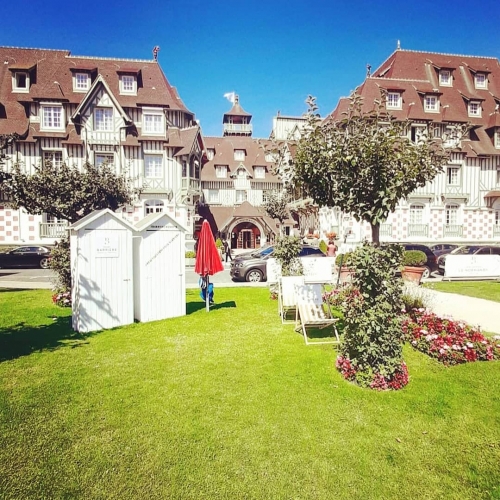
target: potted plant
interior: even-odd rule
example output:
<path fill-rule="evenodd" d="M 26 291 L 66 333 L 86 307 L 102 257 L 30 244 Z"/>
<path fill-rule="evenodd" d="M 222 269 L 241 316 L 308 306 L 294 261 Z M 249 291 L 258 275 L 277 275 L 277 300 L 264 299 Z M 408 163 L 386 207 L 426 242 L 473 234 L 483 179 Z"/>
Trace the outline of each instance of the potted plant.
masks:
<path fill-rule="evenodd" d="M 423 251 L 417 250 L 406 250 L 403 255 L 403 260 L 402 264 L 403 266 L 401 273 L 403 279 L 413 283 L 420 284 L 422 276 L 426 268 L 425 265 L 427 261 L 427 257 Z"/>
<path fill-rule="evenodd" d="M 339 275 L 339 280 L 341 283 L 350 282 L 354 273 L 354 271 L 351 266 L 352 262 L 352 252 L 348 252 L 346 253 L 338 254 L 335 259 L 335 263 L 338 269 Z"/>
<path fill-rule="evenodd" d="M 195 262 L 196 254 L 194 251 L 187 251 L 185 252 L 186 266 L 193 267 L 195 266 Z"/>

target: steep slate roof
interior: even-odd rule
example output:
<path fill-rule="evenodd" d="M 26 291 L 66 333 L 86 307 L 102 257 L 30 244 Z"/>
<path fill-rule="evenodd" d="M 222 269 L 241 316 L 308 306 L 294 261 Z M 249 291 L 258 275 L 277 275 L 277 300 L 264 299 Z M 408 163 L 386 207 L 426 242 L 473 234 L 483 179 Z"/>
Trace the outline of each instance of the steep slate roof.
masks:
<path fill-rule="evenodd" d="M 390 109 L 389 113 L 399 120 L 414 120 L 439 123 L 471 123 L 477 138 L 463 148 L 467 152 L 482 154 L 500 154 L 485 131 L 489 127 L 500 126 L 500 62 L 497 58 L 411 51 L 398 49 L 354 91 L 363 97 L 363 111 L 368 112 L 373 109 L 375 100 L 381 100 L 381 90 L 402 92 L 402 110 Z M 423 98 L 427 94 L 438 95 L 440 104 L 438 113 L 424 112 Z M 335 109 L 327 119 L 341 119 L 349 104 L 348 98 L 342 98 Z M 471 100 L 481 102 L 482 117 L 468 116 L 468 104 Z M 452 86 L 439 85 L 439 69 L 451 70 Z M 475 89 L 474 76 L 478 72 L 487 74 L 487 89 Z"/>
<path fill-rule="evenodd" d="M 266 154 L 264 149 L 257 139 L 241 136 L 228 136 L 226 137 L 205 137 L 204 140 L 206 149 L 212 149 L 215 151 L 214 158 L 208 161 L 202 168 L 201 177 L 201 181 L 222 181 L 223 179 L 216 177 L 215 165 L 227 165 L 229 170 L 227 180 L 232 180 L 229 176 L 235 172 L 238 167 L 242 164 L 253 177 L 256 182 L 266 182 L 281 183 L 280 179 L 275 175 L 271 171 L 272 162 L 268 162 L 265 158 Z M 265 179 L 255 179 L 253 172 L 255 166 L 262 166 L 266 167 Z M 234 160 L 234 150 L 245 150 L 246 154 L 244 160 Z"/>
<path fill-rule="evenodd" d="M 183 111 L 192 115 L 180 98 L 175 88 L 171 86 L 156 60 L 137 60 L 75 56 L 66 50 L 58 50 L 0 47 L 0 133 L 6 134 L 16 132 L 22 135 L 26 134 L 28 127 L 28 119 L 23 103 L 44 100 L 54 100 L 78 105 L 86 94 L 81 92 L 74 92 L 72 76 L 75 71 L 82 70 L 90 73 L 93 82 L 100 75 L 123 108 L 137 107 L 142 105 L 164 107 Z M 29 93 L 12 92 L 12 73 L 16 70 L 29 70 L 31 83 Z M 137 75 L 137 95 L 119 95 L 119 76 L 122 72 Z"/>

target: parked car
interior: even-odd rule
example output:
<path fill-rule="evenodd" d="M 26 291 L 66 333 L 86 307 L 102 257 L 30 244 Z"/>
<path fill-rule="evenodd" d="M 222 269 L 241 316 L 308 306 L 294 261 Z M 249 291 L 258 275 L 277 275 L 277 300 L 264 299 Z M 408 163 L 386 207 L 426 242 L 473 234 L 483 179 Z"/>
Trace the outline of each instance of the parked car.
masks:
<path fill-rule="evenodd" d="M 51 249 L 47 247 L 37 246 L 21 246 L 19 247 L 0 254 L 0 268 L 27 267 L 39 267 L 46 270 L 49 266 Z"/>
<path fill-rule="evenodd" d="M 439 256 L 438 261 L 438 266 L 440 274 L 444 275 L 446 259 L 447 255 L 500 255 L 500 246 L 476 245 L 463 245 L 458 247 L 451 252 L 450 253 Z"/>
<path fill-rule="evenodd" d="M 425 264 L 425 270 L 423 274 L 422 273 L 422 278 L 429 278 L 431 275 L 431 273 L 438 271 L 438 267 L 437 258 L 431 249 L 427 246 L 422 244 L 406 243 L 401 244 L 405 250 L 419 250 L 426 254 L 427 260 Z"/>
<path fill-rule="evenodd" d="M 234 258 L 231 263 L 230 274 L 233 281 L 237 281 L 258 282 L 267 280 L 267 261 L 272 255 L 274 250 L 274 246 L 268 246 L 249 253 L 241 254 Z M 298 257 L 324 257 L 325 255 L 319 248 L 307 245 L 303 245 Z"/>
<path fill-rule="evenodd" d="M 434 244 L 429 247 L 436 256 L 437 257 L 444 254 L 449 253 L 459 246 L 460 245 L 444 243 L 440 243 L 438 244 Z"/>

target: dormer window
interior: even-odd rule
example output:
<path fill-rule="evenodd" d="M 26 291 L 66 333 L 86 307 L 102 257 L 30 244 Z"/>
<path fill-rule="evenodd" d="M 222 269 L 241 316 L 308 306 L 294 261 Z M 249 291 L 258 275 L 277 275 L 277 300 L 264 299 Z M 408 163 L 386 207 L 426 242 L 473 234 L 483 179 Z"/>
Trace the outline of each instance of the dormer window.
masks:
<path fill-rule="evenodd" d="M 226 178 L 227 176 L 227 166 L 225 165 L 216 165 L 215 169 L 216 171 L 216 177 L 219 178 Z"/>
<path fill-rule="evenodd" d="M 215 155 L 215 150 L 211 148 L 207 149 L 207 156 L 208 160 L 213 160 Z"/>
<path fill-rule="evenodd" d="M 486 74 L 484 73 L 476 73 L 474 76 L 474 81 L 476 90 L 477 89 L 486 89 L 487 87 L 487 81 Z"/>
<path fill-rule="evenodd" d="M 73 77 L 73 90 L 76 92 L 85 92 L 89 90 L 90 86 L 90 75 L 87 73 L 75 73 Z"/>
<path fill-rule="evenodd" d="M 94 131 L 113 131 L 113 108 L 96 108 L 94 112 Z"/>
<path fill-rule="evenodd" d="M 255 178 L 256 179 L 264 179 L 265 177 L 265 167 L 261 166 L 256 166 L 254 170 Z"/>
<path fill-rule="evenodd" d="M 137 80 L 135 75 L 121 74 L 119 80 L 120 78 L 120 94 L 137 94 Z"/>
<path fill-rule="evenodd" d="M 494 134 L 494 141 L 495 147 L 500 149 L 500 127 L 497 127 Z"/>
<path fill-rule="evenodd" d="M 443 69 L 439 71 L 439 85 L 442 86 L 447 86 L 451 87 L 452 85 L 452 78 L 451 71 L 447 69 Z"/>
<path fill-rule="evenodd" d="M 435 113 L 439 112 L 439 101 L 437 96 L 435 95 L 426 95 L 424 98 L 424 110 L 427 112 L 435 112 Z"/>
<path fill-rule="evenodd" d="M 234 150 L 234 160 L 239 161 L 244 161 L 245 159 L 245 150 L 241 149 L 238 149 Z"/>
<path fill-rule="evenodd" d="M 57 130 L 61 131 L 65 129 L 64 111 L 61 104 L 53 103 L 41 103 L 41 131 L 47 130 L 52 131 Z"/>
<path fill-rule="evenodd" d="M 143 108 L 143 116 L 142 131 L 143 135 L 163 135 L 165 132 L 165 118 L 162 109 L 156 108 Z"/>
<path fill-rule="evenodd" d="M 481 117 L 482 113 L 481 104 L 479 101 L 469 101 L 468 106 L 468 116 L 471 117 Z"/>
<path fill-rule="evenodd" d="M 387 95 L 387 100 L 386 105 L 387 109 L 402 109 L 402 97 L 400 92 L 388 92 Z"/>
<path fill-rule="evenodd" d="M 13 74 L 12 81 L 13 92 L 23 92 L 28 93 L 29 91 L 30 83 L 29 72 L 23 72 L 17 71 Z"/>

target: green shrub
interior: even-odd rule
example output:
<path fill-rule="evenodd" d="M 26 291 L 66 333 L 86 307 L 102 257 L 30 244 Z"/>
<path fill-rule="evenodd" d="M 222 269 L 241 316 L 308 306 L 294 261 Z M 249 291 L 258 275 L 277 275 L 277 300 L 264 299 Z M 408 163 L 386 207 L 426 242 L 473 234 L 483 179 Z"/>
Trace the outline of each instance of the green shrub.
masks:
<path fill-rule="evenodd" d="M 355 272 L 352 279 L 352 291 L 346 299 L 344 307 L 344 333 L 339 352 L 337 366 L 344 376 L 362 386 L 377 389 L 398 389 L 404 386 L 408 380 L 406 366 L 403 361 L 402 352 L 403 337 L 401 324 L 402 296 L 403 285 L 402 280 L 394 276 L 394 270 L 401 266 L 403 248 L 398 245 L 378 247 L 365 242 L 362 247 L 353 252 L 350 260 Z"/>
<path fill-rule="evenodd" d="M 335 263 L 337 266 L 348 267 L 352 265 L 352 259 L 353 253 L 351 250 L 350 252 L 339 254 L 336 256 Z"/>
<path fill-rule="evenodd" d="M 50 268 L 56 272 L 57 276 L 57 288 L 59 292 L 65 292 L 71 290 L 71 278 L 70 255 L 70 241 L 68 235 L 56 243 L 55 247 L 51 250 Z"/>
<path fill-rule="evenodd" d="M 302 245 L 300 238 L 296 237 L 285 237 L 278 238 L 272 256 L 280 263 L 282 271 L 282 275 L 285 276 L 299 275 L 303 274 L 303 267 L 299 257 L 299 255 Z"/>
<path fill-rule="evenodd" d="M 193 251 L 186 251 L 185 254 L 185 258 L 194 258 L 196 257 L 196 253 Z"/>
<path fill-rule="evenodd" d="M 427 261 L 427 257 L 425 253 L 419 250 L 406 250 L 403 255 L 403 266 L 409 266 L 420 267 L 424 266 Z"/>
<path fill-rule="evenodd" d="M 215 242 L 217 248 L 220 249 L 223 247 L 223 243 L 221 239 L 219 238 L 217 238 Z"/>
<path fill-rule="evenodd" d="M 323 240 L 321 240 L 319 244 L 319 248 L 325 255 L 327 252 L 328 248 L 327 243 Z"/>

